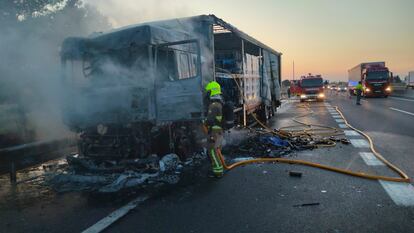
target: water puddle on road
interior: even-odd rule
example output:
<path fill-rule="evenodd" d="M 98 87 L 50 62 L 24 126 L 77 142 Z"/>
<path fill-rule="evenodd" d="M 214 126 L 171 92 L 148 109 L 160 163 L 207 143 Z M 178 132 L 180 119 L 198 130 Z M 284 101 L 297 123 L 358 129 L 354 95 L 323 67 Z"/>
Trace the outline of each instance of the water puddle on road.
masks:
<path fill-rule="evenodd" d="M 45 185 L 45 178 L 49 172 L 55 172 L 63 167 L 67 166 L 65 159 L 59 159 L 37 166 L 20 171 L 17 174 L 17 184 L 11 184 L 9 175 L 7 174 L 0 176 L 0 209 L 6 208 L 9 206 L 22 206 L 29 205 L 34 202 L 39 201 L 46 200 L 50 200 L 55 194 L 55 192 Z"/>

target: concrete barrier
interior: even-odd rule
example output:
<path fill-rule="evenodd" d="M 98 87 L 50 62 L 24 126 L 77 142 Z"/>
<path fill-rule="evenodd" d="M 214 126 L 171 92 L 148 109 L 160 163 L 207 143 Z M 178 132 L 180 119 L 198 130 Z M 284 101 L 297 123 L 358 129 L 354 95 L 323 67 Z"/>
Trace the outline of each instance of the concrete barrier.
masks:
<path fill-rule="evenodd" d="M 403 92 L 394 92 L 390 95 L 392 96 L 406 98 L 410 99 L 414 99 L 414 90 L 412 89 L 407 89 Z"/>

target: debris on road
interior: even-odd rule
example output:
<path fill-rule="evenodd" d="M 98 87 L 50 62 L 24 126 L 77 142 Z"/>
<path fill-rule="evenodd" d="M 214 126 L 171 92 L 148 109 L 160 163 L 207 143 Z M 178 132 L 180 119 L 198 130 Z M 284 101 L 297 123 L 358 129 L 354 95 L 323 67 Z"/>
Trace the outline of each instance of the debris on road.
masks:
<path fill-rule="evenodd" d="M 133 189 L 145 189 L 158 188 L 167 185 L 177 184 L 183 176 L 187 175 L 193 172 L 195 168 L 201 166 L 206 158 L 205 153 L 199 153 L 182 162 L 176 154 L 168 154 L 159 159 L 157 155 L 153 155 L 146 159 L 138 159 L 127 161 L 95 161 L 82 158 L 77 155 L 67 157 L 68 164 L 66 168 L 53 172 L 46 173 L 46 184 L 51 186 L 57 192 L 83 191 L 103 193 L 111 193 Z"/>
<path fill-rule="evenodd" d="M 291 148 L 288 141 L 280 139 L 279 137 L 268 134 L 267 135 L 257 134 L 242 141 L 238 144 L 225 146 L 223 149 L 223 153 L 228 157 L 236 158 L 239 157 L 280 157 L 287 154 L 291 153 Z"/>
<path fill-rule="evenodd" d="M 289 171 L 289 175 L 293 177 L 297 177 L 301 178 L 302 176 L 302 172 L 294 171 Z"/>
<path fill-rule="evenodd" d="M 289 146 L 289 145 L 288 141 L 282 139 L 276 136 L 270 136 L 269 135 L 265 136 L 259 137 L 259 141 L 265 144 L 266 144 L 278 147 L 285 147 Z"/>
<path fill-rule="evenodd" d="M 319 202 L 315 202 L 313 203 L 306 203 L 293 205 L 293 207 L 299 207 L 312 206 L 316 206 L 321 204 Z"/>
<path fill-rule="evenodd" d="M 295 151 L 311 150 L 316 148 L 321 145 L 325 145 L 334 146 L 336 142 L 342 141 L 346 143 L 347 139 L 342 138 L 338 138 L 334 136 L 326 138 L 327 137 L 320 137 L 309 135 L 305 136 L 298 136 L 282 138 L 271 133 L 257 130 L 255 134 L 237 144 L 225 146 L 222 151 L 226 156 L 234 158 L 245 157 L 265 157 L 276 158 L 286 156 Z"/>

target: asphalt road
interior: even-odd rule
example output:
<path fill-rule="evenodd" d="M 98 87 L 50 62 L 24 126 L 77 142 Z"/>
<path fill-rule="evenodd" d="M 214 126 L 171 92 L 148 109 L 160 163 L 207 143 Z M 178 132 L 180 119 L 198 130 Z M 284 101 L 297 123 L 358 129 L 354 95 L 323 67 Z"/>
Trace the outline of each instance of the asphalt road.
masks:
<path fill-rule="evenodd" d="M 355 99 L 350 99 L 343 92 L 332 99 L 331 104 L 339 107 L 344 113 L 347 119 L 356 127 L 367 133 L 374 139 L 376 146 L 381 153 L 386 155 L 387 159 L 394 163 L 407 172 L 410 177 L 414 177 L 414 162 L 413 158 L 414 154 L 414 99 L 409 99 L 397 97 L 379 98 L 366 98 L 361 101 L 362 105 L 358 106 L 354 104 Z"/>
<path fill-rule="evenodd" d="M 414 188 L 410 185 L 362 179 L 308 167 L 283 164 L 257 164 L 237 168 L 229 172 L 220 180 L 204 178 L 196 182 L 153 197 L 141 204 L 124 217 L 110 226 L 105 232 L 319 232 L 414 232 Z M 414 113 L 414 102 L 395 98 L 381 99 L 365 99 L 359 107 L 344 94 L 329 96 L 327 103 L 309 103 L 314 113 L 301 120 L 311 123 L 316 123 L 339 127 L 341 123 L 336 121 L 336 114 L 331 110 L 331 106 L 338 106 L 352 125 L 367 132 L 374 140 L 376 146 L 383 156 L 414 177 L 414 163 L 411 157 L 414 149 L 414 116 L 391 108 Z M 12 198 L 17 193 L 29 190 L 15 190 L 0 201 L 0 232 L 79 232 L 95 224 L 104 217 L 124 206 L 132 197 L 117 197 L 102 200 L 98 198 L 75 193 L 42 196 L 41 191 L 37 190 L 38 196 Z M 306 160 L 351 170 L 382 175 L 397 176 L 393 172 L 374 159 L 367 157 L 362 158 L 360 153 L 370 153 L 363 143 L 357 144 L 364 138 L 351 132 L 347 132 L 354 143 L 349 145 L 339 144 L 335 147 L 304 151 L 293 155 L 294 158 Z M 292 118 L 307 111 L 294 101 L 288 101 L 271 123 L 274 128 L 294 124 Z M 302 178 L 289 177 L 288 172 L 292 170 L 303 172 Z M 0 196 L 6 195 L 4 190 Z M 315 204 L 306 206 L 301 204 Z"/>

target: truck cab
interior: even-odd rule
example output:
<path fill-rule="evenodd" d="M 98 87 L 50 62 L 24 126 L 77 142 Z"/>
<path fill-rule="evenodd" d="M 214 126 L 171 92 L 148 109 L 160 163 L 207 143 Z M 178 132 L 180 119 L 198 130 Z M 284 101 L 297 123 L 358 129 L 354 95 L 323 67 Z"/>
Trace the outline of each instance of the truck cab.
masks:
<path fill-rule="evenodd" d="M 362 83 L 364 88 L 363 91 L 363 95 L 366 96 L 381 96 L 386 97 L 391 93 L 390 80 L 390 73 L 386 67 L 378 67 L 374 66 L 372 67 L 368 67 L 365 69 L 363 71 Z"/>
<path fill-rule="evenodd" d="M 323 85 L 323 80 L 320 74 L 315 76 L 311 75 L 308 76 L 304 76 L 300 78 L 299 85 L 301 89 L 300 99 L 301 103 L 307 100 L 311 100 L 324 101 L 325 97 Z"/>
<path fill-rule="evenodd" d="M 377 96 L 386 97 L 391 94 L 390 78 L 391 76 L 388 68 L 386 67 L 385 62 L 371 62 L 367 63 L 362 63 L 349 70 L 348 71 L 348 89 L 351 95 L 354 95 L 355 88 L 358 83 L 361 82 L 363 86 L 363 95 L 369 97 L 375 97 Z"/>

